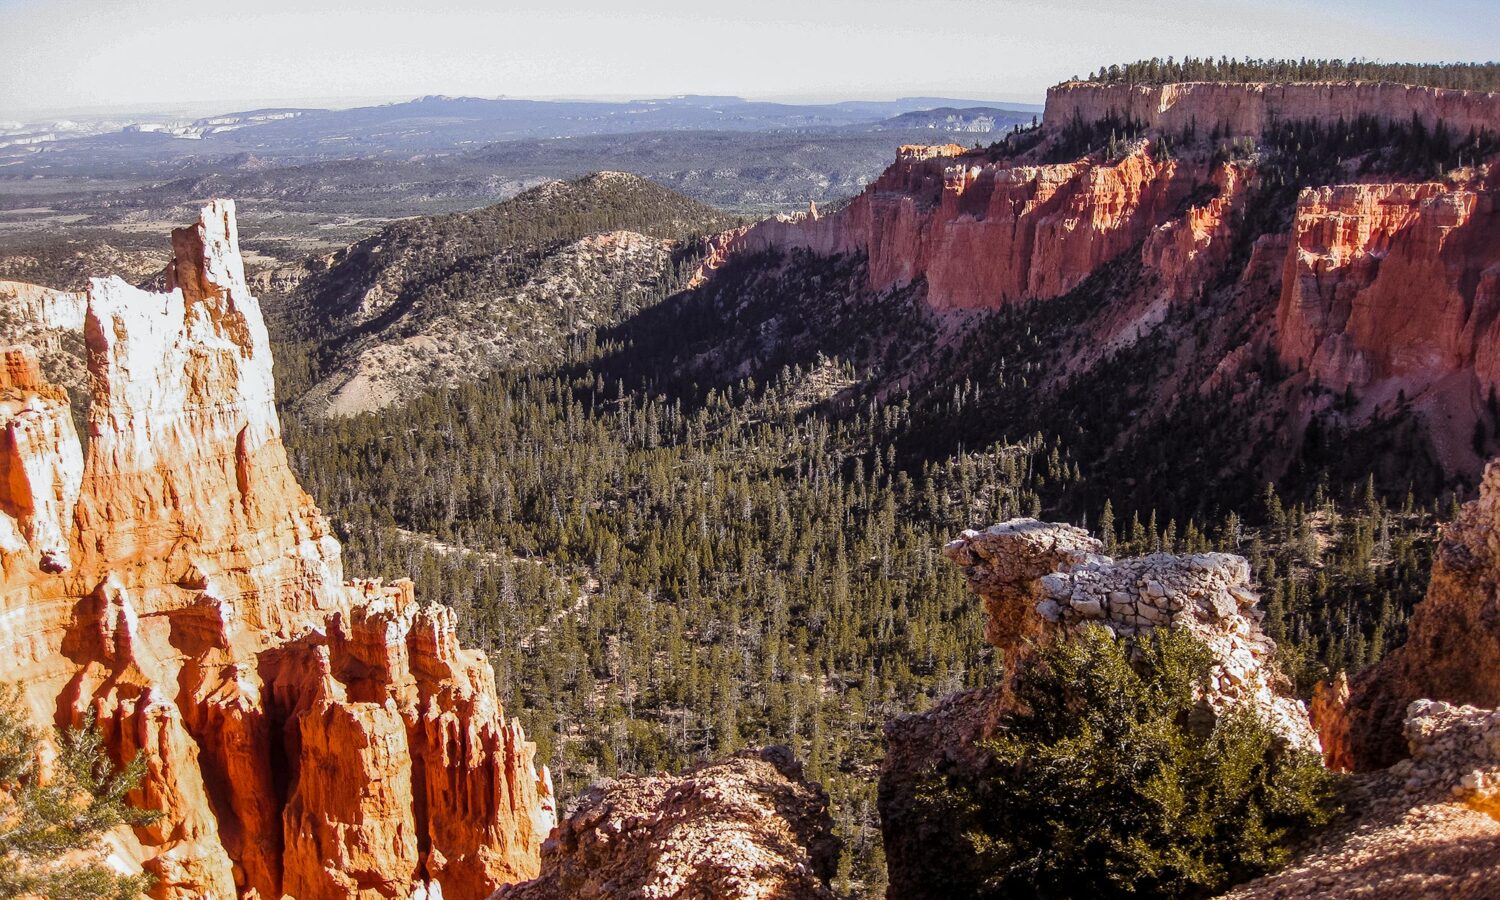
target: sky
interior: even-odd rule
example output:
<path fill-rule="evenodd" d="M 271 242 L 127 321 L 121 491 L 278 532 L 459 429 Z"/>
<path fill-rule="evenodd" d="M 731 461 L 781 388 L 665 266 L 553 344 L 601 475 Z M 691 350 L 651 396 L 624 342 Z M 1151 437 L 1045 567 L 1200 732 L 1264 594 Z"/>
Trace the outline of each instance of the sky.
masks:
<path fill-rule="evenodd" d="M 694 0 L 405 0 L 238 0 L 0 0 L 0 119 L 77 111 L 190 109 L 224 112 L 274 102 L 337 106 L 431 94 L 538 97 L 654 97 L 690 93 L 790 100 L 875 99 L 918 95 L 1040 102 L 1048 85 L 1113 62 L 1168 55 L 1365 57 L 1390 61 L 1488 60 L 1500 55 L 1500 19 L 1495 0 L 1175 0 Z"/>

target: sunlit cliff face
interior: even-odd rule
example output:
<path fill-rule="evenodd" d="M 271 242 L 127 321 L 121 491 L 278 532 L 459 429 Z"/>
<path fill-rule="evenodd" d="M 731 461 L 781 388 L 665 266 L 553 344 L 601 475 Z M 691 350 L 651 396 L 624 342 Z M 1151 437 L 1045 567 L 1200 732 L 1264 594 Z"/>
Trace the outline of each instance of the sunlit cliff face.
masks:
<path fill-rule="evenodd" d="M 116 865 L 157 875 L 153 897 L 421 897 L 439 885 L 447 897 L 485 897 L 497 885 L 535 875 L 541 842 L 555 820 L 549 776 L 532 768 L 534 748 L 500 707 L 486 658 L 459 646 L 449 610 L 417 602 L 410 583 L 343 582 L 339 543 L 288 467 L 274 403 L 270 350 L 258 303 L 246 288 L 231 201 L 214 201 L 195 225 L 174 232 L 168 292 L 152 294 L 115 279 L 96 279 L 88 292 L 84 327 L 92 395 L 87 452 L 82 451 L 64 393 L 42 381 L 32 352 L 5 350 L 0 389 L 5 436 L 0 452 L 1 679 L 20 682 L 38 723 L 75 722 L 92 710 L 119 761 L 142 753 L 148 772 L 133 801 L 162 817 L 114 841 Z"/>

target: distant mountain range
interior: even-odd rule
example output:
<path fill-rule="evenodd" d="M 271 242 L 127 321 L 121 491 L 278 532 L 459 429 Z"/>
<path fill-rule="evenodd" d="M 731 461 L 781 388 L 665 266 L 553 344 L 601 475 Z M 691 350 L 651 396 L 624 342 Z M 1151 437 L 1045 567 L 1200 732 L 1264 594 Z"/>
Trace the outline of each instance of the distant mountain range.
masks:
<path fill-rule="evenodd" d="M 390 218 L 455 212 L 502 200 L 545 181 L 610 169 L 642 175 L 720 208 L 751 214 L 794 210 L 851 196 L 887 166 L 902 143 L 986 145 L 1038 116 L 1038 107 L 931 97 L 815 104 L 772 103 L 731 97 L 687 96 L 622 102 L 426 97 L 408 102 L 338 110 L 274 107 L 195 118 L 164 115 L 51 122 L 39 126 L 0 122 L 0 249 L 20 247 L 35 257 L 35 235 L 105 238 L 118 247 L 122 234 L 98 235 L 91 230 L 179 221 L 214 196 L 261 204 L 265 214 L 248 219 L 246 246 L 289 260 L 361 240 Z"/>
<path fill-rule="evenodd" d="M 950 116 L 966 131 L 1002 131 L 1041 112 L 1039 106 L 927 97 L 820 104 L 792 104 L 747 100 L 735 97 L 688 96 L 632 101 L 563 101 L 431 96 L 407 102 L 339 110 L 282 108 L 242 111 L 189 120 L 144 116 L 136 120 L 61 121 L 31 124 L 0 124 L 0 166 L 51 166 L 65 159 L 92 167 L 105 160 L 163 159 L 248 152 L 290 160 L 431 153 L 501 141 L 667 131 L 765 131 L 799 129 L 938 127 Z M 944 114 L 934 120 L 928 110 Z"/>

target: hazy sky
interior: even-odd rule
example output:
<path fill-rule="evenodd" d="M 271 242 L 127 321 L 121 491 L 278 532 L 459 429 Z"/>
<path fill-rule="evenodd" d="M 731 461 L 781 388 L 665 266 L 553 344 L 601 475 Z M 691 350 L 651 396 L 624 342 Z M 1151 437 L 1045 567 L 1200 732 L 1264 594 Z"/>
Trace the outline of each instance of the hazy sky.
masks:
<path fill-rule="evenodd" d="M 1040 100 L 1047 85 L 1102 64 L 1158 55 L 1357 56 L 1389 60 L 1484 60 L 1500 54 L 1500 19 L 1495 0 L 1198 0 L 1053 0 L 1018 2 L 1007 0 L 550 0 L 409 0 L 401 3 L 379 0 L 0 0 L 0 117 L 98 107 L 210 106 L 227 110 L 266 100 L 403 97 L 434 93 L 483 96 L 652 96 L 703 93 L 806 99 L 942 94 L 971 98 Z"/>

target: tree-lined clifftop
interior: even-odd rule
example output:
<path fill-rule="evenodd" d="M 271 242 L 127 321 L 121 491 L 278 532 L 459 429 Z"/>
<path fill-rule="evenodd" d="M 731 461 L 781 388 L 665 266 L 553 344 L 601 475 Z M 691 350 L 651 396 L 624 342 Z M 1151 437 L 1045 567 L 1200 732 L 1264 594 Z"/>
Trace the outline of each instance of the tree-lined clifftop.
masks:
<path fill-rule="evenodd" d="M 1169 56 L 1106 66 L 1075 82 L 1157 85 L 1187 82 L 1263 83 L 1334 82 L 1384 82 L 1455 90 L 1500 91 L 1500 62 L 1451 63 L 1390 63 L 1360 59 L 1276 58 L 1184 57 L 1179 60 Z"/>
<path fill-rule="evenodd" d="M 1265 480 L 1316 478 L 1333 444 L 1359 432 L 1399 443 L 1364 456 L 1353 468 L 1375 468 L 1389 487 L 1474 483 L 1500 426 L 1500 407 L 1491 410 L 1500 317 L 1496 156 L 1500 151 L 1500 95 L 1386 83 L 1130 83 L 1065 83 L 1052 89 L 1044 123 L 986 148 L 910 148 L 868 189 L 836 213 L 773 219 L 720 237 L 707 260 L 708 271 L 768 251 L 865 258 L 869 292 L 914 289 L 937 314 L 984 312 L 1039 325 L 1051 358 L 1036 360 L 997 350 L 1010 341 L 998 326 L 959 327 L 957 371 L 978 386 L 985 416 L 963 416 L 969 441 L 1026 427 L 1071 431 L 1085 455 L 1110 466 L 1112 483 L 1155 484 L 1161 443 L 1188 428 L 1207 429 L 1192 455 L 1196 480 L 1224 487 L 1239 475 L 1243 493 Z M 1088 426 L 1058 426 L 1103 411 L 1126 424 L 1107 436 Z"/>

